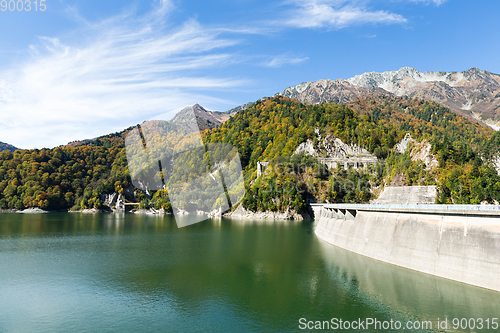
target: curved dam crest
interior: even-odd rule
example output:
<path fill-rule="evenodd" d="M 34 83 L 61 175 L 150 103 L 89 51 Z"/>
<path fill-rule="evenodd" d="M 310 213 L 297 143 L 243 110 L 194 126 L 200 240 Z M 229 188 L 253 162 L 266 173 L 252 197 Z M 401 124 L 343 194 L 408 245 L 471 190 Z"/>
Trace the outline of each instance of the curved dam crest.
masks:
<path fill-rule="evenodd" d="M 500 219 L 500 212 L 497 207 L 486 208 L 467 206 L 451 206 L 433 205 L 423 206 L 413 209 L 409 206 L 387 205 L 353 205 L 334 204 L 322 206 L 321 213 L 316 209 L 320 216 L 315 232 L 318 237 L 331 244 L 355 253 L 402 267 L 500 292 Z"/>

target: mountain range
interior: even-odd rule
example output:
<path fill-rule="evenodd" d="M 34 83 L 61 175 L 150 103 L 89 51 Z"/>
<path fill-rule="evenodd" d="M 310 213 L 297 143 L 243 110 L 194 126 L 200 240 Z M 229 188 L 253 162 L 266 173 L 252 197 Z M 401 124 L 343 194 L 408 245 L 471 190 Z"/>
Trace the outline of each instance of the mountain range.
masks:
<path fill-rule="evenodd" d="M 307 104 L 317 104 L 327 102 L 333 102 L 341 104 L 347 104 L 361 97 L 405 97 L 432 100 L 469 119 L 491 127 L 496 130 L 500 130 L 500 75 L 475 68 L 460 72 L 422 72 L 410 67 L 404 67 L 396 71 L 389 71 L 380 73 L 374 72 L 362 73 L 346 80 L 340 79 L 322 79 L 315 82 L 305 82 L 298 85 L 289 87 L 276 95 L 292 98 Z M 253 106 L 256 102 L 249 102 L 225 112 L 209 111 L 197 104 L 182 109 L 171 121 L 177 124 L 182 124 L 190 119 L 189 115 L 195 114 L 200 130 L 215 128 L 222 124 L 237 113 Z"/>
<path fill-rule="evenodd" d="M 377 187 L 392 183 L 395 176 L 404 185 L 420 185 L 437 184 L 442 189 L 438 200 L 443 203 L 475 203 L 500 201 L 500 179 L 491 162 L 498 154 L 500 133 L 464 118 L 433 101 L 392 96 L 378 96 L 364 95 L 345 105 L 332 103 L 318 105 L 301 103 L 288 97 L 277 96 L 257 101 L 252 107 L 237 112 L 234 116 L 205 110 L 199 105 L 186 108 L 169 122 L 152 122 L 140 126 L 144 129 L 169 128 L 191 129 L 199 124 L 223 123 L 215 128 L 203 130 L 201 134 L 205 144 L 228 143 L 237 148 L 245 178 L 248 182 L 248 191 L 243 200 L 244 208 L 254 211 L 299 211 L 310 197 L 333 202 L 368 202 Z M 0 209 L 22 209 L 36 207 L 47 210 L 70 209 L 74 210 L 97 209 L 109 209 L 114 206 L 108 198 L 121 196 L 129 201 L 140 204 L 139 208 L 173 210 L 165 190 L 147 193 L 132 184 L 125 140 L 134 128 L 130 127 L 120 132 L 51 149 L 6 151 L 0 152 Z M 320 137 L 338 139 L 348 145 L 357 145 L 385 162 L 374 173 L 341 168 L 333 171 L 317 171 L 323 169 L 313 157 L 294 153 L 303 142 L 311 142 L 314 148 Z M 408 134 L 418 142 L 427 142 L 428 150 L 438 161 L 438 167 L 427 170 L 426 162 L 412 160 L 408 154 L 393 154 L 393 147 Z M 267 174 L 257 181 L 256 168 L 260 161 L 273 161 L 279 165 L 293 165 L 294 174 L 280 172 Z M 343 190 L 345 186 L 334 189 L 328 186 L 359 181 L 361 185 L 354 191 Z M 265 184 L 272 185 L 275 180 L 280 184 L 298 184 L 289 191 L 283 186 L 273 186 L 270 193 L 265 192 Z M 181 155 L 189 166 L 198 154 Z M 168 136 L 175 145 L 177 138 Z"/>
<path fill-rule="evenodd" d="M 335 102 L 345 104 L 350 102 L 362 95 L 388 95 L 432 100 L 449 108 L 453 111 L 466 117 L 488 125 L 497 130 L 500 130 L 500 75 L 475 68 L 460 72 L 421 72 L 411 67 L 404 67 L 396 71 L 389 71 L 381 73 L 371 72 L 355 76 L 346 80 L 341 79 L 333 80 L 327 79 L 314 82 L 305 82 L 295 86 L 289 87 L 276 95 L 293 98 L 305 103 L 314 104 L 325 102 Z"/>
<path fill-rule="evenodd" d="M 360 98 L 395 97 L 405 97 L 432 100 L 467 118 L 491 127 L 496 130 L 500 130 L 500 75 L 476 68 L 472 68 L 461 72 L 422 72 L 410 67 L 403 67 L 397 71 L 375 72 L 369 72 L 346 79 L 323 79 L 313 82 L 304 82 L 295 86 L 289 87 L 275 95 L 292 98 L 307 104 L 317 104 L 325 102 L 333 102 L 341 104 L 348 104 Z M 241 111 L 253 106 L 257 102 L 249 102 L 225 112 L 209 111 L 198 104 L 186 107 L 177 113 L 171 122 L 181 125 L 191 122 L 193 112 L 200 130 L 216 128 Z M 0 141 L 0 151 L 7 150 L 13 151 L 19 148 Z M 77 146 L 92 140 L 83 140 L 70 143 L 63 146 Z"/>

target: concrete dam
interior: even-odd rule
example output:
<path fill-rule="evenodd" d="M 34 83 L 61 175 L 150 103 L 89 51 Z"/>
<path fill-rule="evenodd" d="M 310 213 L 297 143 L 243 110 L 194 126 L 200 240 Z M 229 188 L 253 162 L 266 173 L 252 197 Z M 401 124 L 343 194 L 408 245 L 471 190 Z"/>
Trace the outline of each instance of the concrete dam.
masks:
<path fill-rule="evenodd" d="M 313 205 L 317 222 L 315 233 L 321 239 L 340 248 L 365 256 L 402 267 L 492 290 L 500 291 L 500 220 L 500 206 L 480 205 L 388 204 L 325 204 L 321 205 Z"/>

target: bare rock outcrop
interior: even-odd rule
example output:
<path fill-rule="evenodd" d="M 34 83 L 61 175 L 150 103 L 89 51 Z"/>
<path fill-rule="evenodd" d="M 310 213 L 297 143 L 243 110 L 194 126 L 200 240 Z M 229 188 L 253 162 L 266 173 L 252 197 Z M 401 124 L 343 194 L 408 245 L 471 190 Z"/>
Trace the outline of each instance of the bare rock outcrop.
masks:
<path fill-rule="evenodd" d="M 318 144 L 315 146 L 312 140 L 308 139 L 307 141 L 300 144 L 295 150 L 294 155 L 302 153 L 317 157 L 340 158 L 346 158 L 350 156 L 365 156 L 376 157 L 371 155 L 369 151 L 354 144 L 347 144 L 332 135 L 328 134 L 324 138 L 320 135 L 319 131 L 316 127 L 315 131 L 317 138 Z"/>
<path fill-rule="evenodd" d="M 241 203 L 234 211 L 226 213 L 223 216 L 234 218 L 246 219 L 267 220 L 298 220 L 311 219 L 310 215 L 306 212 L 298 213 L 292 210 L 288 210 L 285 212 L 273 212 L 269 211 L 263 212 L 259 211 L 257 212 L 253 212 L 245 209 Z"/>
<path fill-rule="evenodd" d="M 499 175 L 500 175 L 500 154 L 498 154 L 498 155 L 494 157 L 491 161 L 494 166 L 496 169 Z"/>
<path fill-rule="evenodd" d="M 19 213 L 31 214 L 48 213 L 48 211 L 40 209 L 41 208 L 35 207 L 33 208 L 31 208 L 25 209 L 21 211 L 16 211 Z"/>
<path fill-rule="evenodd" d="M 413 161 L 423 161 L 426 166 L 426 170 L 432 169 L 438 166 L 438 162 L 435 156 L 431 153 L 432 145 L 426 140 L 421 141 L 423 142 L 418 142 L 411 137 L 410 133 L 407 133 L 403 139 L 396 145 L 396 149 L 400 154 L 404 154 L 409 148 L 410 156 Z"/>

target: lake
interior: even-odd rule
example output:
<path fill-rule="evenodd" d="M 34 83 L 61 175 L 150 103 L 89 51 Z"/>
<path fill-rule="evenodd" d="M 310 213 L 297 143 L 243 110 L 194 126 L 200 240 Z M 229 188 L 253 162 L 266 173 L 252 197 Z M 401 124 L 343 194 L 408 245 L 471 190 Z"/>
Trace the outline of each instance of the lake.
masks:
<path fill-rule="evenodd" d="M 500 293 L 434 277 L 380 262 L 348 252 L 321 241 L 315 236 L 313 221 L 293 222 L 265 222 L 222 219 L 209 220 L 179 229 L 172 217 L 129 214 L 107 214 L 52 213 L 48 214 L 0 214 L 0 332 L 302 332 L 320 328 L 330 331 L 342 321 L 344 331 L 400 331 L 394 325 L 412 325 L 405 331 L 469 331 L 470 325 L 493 331 L 495 319 L 500 317 Z M 380 327 L 371 326 L 365 329 L 357 330 L 358 324 L 377 323 Z M 448 330 L 437 327 L 447 321 Z"/>

